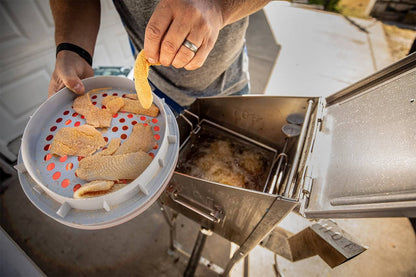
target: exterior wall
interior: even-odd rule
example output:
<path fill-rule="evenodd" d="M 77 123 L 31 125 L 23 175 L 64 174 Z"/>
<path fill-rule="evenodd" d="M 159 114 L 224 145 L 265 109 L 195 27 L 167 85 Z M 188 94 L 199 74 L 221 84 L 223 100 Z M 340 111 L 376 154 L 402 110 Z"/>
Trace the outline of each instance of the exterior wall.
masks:
<path fill-rule="evenodd" d="M 0 153 L 10 161 L 15 161 L 17 152 L 20 146 L 20 139 L 29 117 L 42 102 L 46 100 L 50 77 L 54 69 L 55 59 L 54 24 L 48 0 L 1 0 L 0 5 L 0 65 L 1 69 L 0 80 Z M 130 48 L 127 35 L 111 0 L 101 0 L 101 25 L 97 40 L 93 62 L 93 67 L 104 66 L 133 66 L 134 60 Z"/>

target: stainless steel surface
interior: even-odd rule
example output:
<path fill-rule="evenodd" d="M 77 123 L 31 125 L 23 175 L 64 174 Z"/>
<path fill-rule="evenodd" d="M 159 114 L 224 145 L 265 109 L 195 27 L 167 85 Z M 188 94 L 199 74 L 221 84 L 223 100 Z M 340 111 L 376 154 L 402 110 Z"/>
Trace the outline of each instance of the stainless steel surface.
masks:
<path fill-rule="evenodd" d="M 343 101 L 335 100 L 327 107 L 323 98 L 312 98 L 249 96 L 200 98 L 189 108 L 198 118 L 198 124 L 191 127 L 183 120 L 178 121 L 182 141 L 190 144 L 189 133 L 197 134 L 202 128 L 202 122 L 214 122 L 213 126 L 228 130 L 251 141 L 260 142 L 257 144 L 285 152 L 288 166 L 291 170 L 287 176 L 278 174 L 276 178 L 284 179 L 287 187 L 276 190 L 278 194 L 270 194 L 217 183 L 193 177 L 176 171 L 161 199 L 165 204 L 207 228 L 240 246 L 231 259 L 224 272 L 225 276 L 237 262 L 245 256 L 296 206 L 300 204 L 305 208 L 311 200 L 305 216 L 314 216 L 314 212 L 334 216 L 328 209 L 337 209 L 343 202 L 338 199 L 338 192 L 347 192 L 351 189 L 358 189 L 349 181 L 354 179 L 361 180 L 362 168 L 369 167 L 375 171 L 370 174 L 379 173 L 379 163 L 373 164 L 377 148 L 392 151 L 383 159 L 391 164 L 380 164 L 383 170 L 390 173 L 389 167 L 396 157 L 392 152 L 399 150 L 403 154 L 400 144 L 408 139 L 410 133 L 416 139 L 416 128 L 408 127 L 416 121 L 414 109 L 411 92 L 415 91 L 416 75 L 412 72 L 405 78 L 394 80 L 391 86 L 382 85 L 376 93 L 351 94 L 353 98 Z M 304 122 L 300 137 L 289 140 L 281 131 L 290 115 L 295 113 L 304 114 Z M 380 136 L 376 131 L 381 130 L 390 135 L 398 134 L 402 140 L 386 146 L 373 141 Z M 347 217 L 355 216 L 358 204 L 346 212 L 343 207 L 335 211 L 336 215 Z M 413 159 L 401 166 L 415 180 L 414 173 L 409 172 Z M 212 217 L 212 211 L 222 211 L 223 219 L 219 220 Z M 411 149 L 412 157 L 416 157 L 415 146 L 408 141 L 404 143 Z M 319 210 L 313 210 L 315 203 L 328 205 Z M 321 186 L 320 180 L 326 180 L 332 187 Z M 273 168 L 279 164 L 276 155 L 273 159 Z M 323 192 L 336 197 L 323 199 Z M 377 214 L 381 209 L 376 209 L 364 215 Z M 408 99 L 408 106 L 403 110 L 403 99 Z M 383 107 L 395 107 L 386 114 Z M 399 95 L 394 93 L 398 88 L 405 89 Z M 388 142 L 392 137 L 383 137 L 383 141 Z M 357 163 L 356 157 L 362 159 L 362 163 Z M 181 152 L 186 150 L 186 146 L 181 146 Z M 329 174 L 323 179 L 321 173 Z M 271 184 L 269 179 L 265 187 Z M 364 192 L 370 188 L 365 187 Z M 372 155 L 367 155 L 370 150 Z"/>
<path fill-rule="evenodd" d="M 294 113 L 287 116 L 287 122 L 291 124 L 302 125 L 303 121 L 304 123 L 304 119 L 305 115 L 302 113 Z"/>
<path fill-rule="evenodd" d="M 262 239 L 266 237 L 266 236 L 298 203 L 295 201 L 291 201 L 287 199 L 280 197 L 276 197 L 272 205 L 268 211 L 264 215 L 259 223 L 253 230 L 247 239 L 240 246 L 234 254 L 224 270 L 224 275 L 226 276 L 237 262 L 238 262 L 243 258 L 256 246 L 260 243 Z"/>
<path fill-rule="evenodd" d="M 272 173 L 274 162 L 277 155 L 277 150 L 227 128 L 221 126 L 203 118 L 191 134 L 189 138 L 185 140 L 186 144 L 181 146 L 181 151 L 179 160 L 176 169 L 179 172 L 203 179 L 241 187 L 258 191 L 264 191 L 263 189 L 267 184 Z"/>
<path fill-rule="evenodd" d="M 196 202 L 181 195 L 177 192 L 176 191 L 170 194 L 170 198 L 177 204 L 205 218 L 214 223 L 220 223 L 224 216 L 224 212 L 222 210 L 216 209 L 212 209 L 208 207 L 204 207 L 202 204 L 196 203 Z"/>
<path fill-rule="evenodd" d="M 272 148 L 267 145 L 255 140 L 240 133 L 233 131 L 232 129 L 226 128 L 214 122 L 204 119 L 200 121 L 200 126 L 204 126 L 202 124 L 206 123 L 213 126 L 218 129 L 220 129 L 242 139 L 260 147 L 264 148 L 270 151 L 276 152 L 276 149 Z"/>
<path fill-rule="evenodd" d="M 166 221 L 169 226 L 170 236 L 168 254 L 173 254 L 176 249 L 175 247 L 176 235 L 176 221 L 178 214 L 175 212 L 172 213 L 168 212 L 167 208 L 161 203 L 160 199 L 158 199 L 158 203 L 162 212 L 163 215 Z"/>
<path fill-rule="evenodd" d="M 396 77 L 410 70 L 416 66 L 416 53 L 413 53 L 402 59 L 377 72 L 346 88 L 338 92 L 331 95 L 326 98 L 326 102 L 331 105 L 349 98 L 366 91 L 378 85 L 388 79 Z"/>
<path fill-rule="evenodd" d="M 308 104 L 309 97 L 288 97 L 270 96 L 244 95 L 246 96 L 214 97 L 200 98 L 190 106 L 190 111 L 205 119 L 210 120 L 222 126 L 233 130 L 276 149 L 282 149 L 285 142 L 285 138 L 281 133 L 281 128 L 286 124 L 288 115 L 295 113 L 305 114 Z M 312 98 L 316 103 L 319 98 Z"/>
<path fill-rule="evenodd" d="M 300 125 L 292 124 L 287 124 L 282 127 L 282 131 L 285 135 L 287 137 L 295 137 L 300 135 L 302 128 Z M 285 144 L 286 146 L 286 143 Z"/>
<path fill-rule="evenodd" d="M 300 135 L 298 141 L 292 165 L 286 185 L 284 193 L 284 196 L 288 197 L 292 197 L 293 196 L 294 186 L 292 182 L 297 171 L 298 165 L 302 151 L 303 145 L 304 147 L 305 138 L 308 128 L 309 124 L 309 120 L 311 116 L 313 106 L 314 102 L 313 100 L 308 100 L 308 106 Z"/>
<path fill-rule="evenodd" d="M 304 211 L 304 207 L 308 206 L 313 180 L 311 172 L 314 167 L 316 162 L 313 158 L 318 157 L 317 151 L 314 151 L 314 147 L 316 142 L 317 133 L 322 130 L 322 121 L 325 103 L 325 99 L 320 98 L 310 120 L 310 126 L 307 133 L 305 141 L 305 145 L 302 151 L 301 157 L 297 174 L 300 176 L 296 184 L 299 189 L 296 192 L 296 199 L 298 199 L 300 205 L 300 209 L 301 213 Z"/>
<path fill-rule="evenodd" d="M 170 207 L 193 220 L 202 226 L 237 244 L 240 248 L 229 262 L 225 274 L 230 270 L 237 261 L 249 253 L 273 228 L 288 213 L 298 204 L 296 200 L 282 197 L 276 194 L 272 195 L 262 192 L 264 186 L 270 182 L 268 178 L 258 191 L 221 184 L 194 177 L 177 171 L 174 173 L 168 188 L 162 196 L 161 201 Z M 270 164 L 277 161 L 277 148 L 282 149 L 286 142 L 285 155 L 288 164 L 293 160 L 297 138 L 293 138 L 289 141 L 281 131 L 282 127 L 287 124 L 286 118 L 291 114 L 304 114 L 308 107 L 312 111 L 315 104 L 312 102 L 308 105 L 308 98 L 298 97 L 253 97 L 238 96 L 234 97 L 200 98 L 191 106 L 190 111 L 199 118 L 196 126 L 193 120 L 186 116 L 188 120 L 178 117 L 178 124 L 181 131 L 181 144 L 180 156 L 186 158 L 187 150 L 191 155 L 195 155 L 195 151 L 189 151 L 189 147 L 197 144 L 201 130 L 211 130 L 204 127 L 207 123 L 213 129 L 209 133 L 220 130 L 234 136 L 234 142 L 239 139 L 243 139 L 245 144 L 255 145 L 274 154 L 267 156 Z M 219 211 L 223 218 L 219 219 L 214 216 L 215 211 Z M 271 167 L 268 176 L 272 174 Z M 186 121 L 192 121 L 192 125 Z M 180 157 L 178 167 L 180 167 Z"/>
<path fill-rule="evenodd" d="M 182 246 L 178 242 L 176 239 L 176 233 L 177 219 L 178 213 L 171 210 L 162 204 L 160 200 L 157 200 L 163 215 L 166 221 L 169 226 L 170 239 L 170 243 L 168 251 L 168 254 L 176 259 L 178 259 L 180 255 L 184 256 L 187 259 L 191 259 L 191 254 L 184 250 Z M 224 272 L 223 268 L 213 263 L 200 255 L 198 263 L 205 266 L 214 272 L 220 275 Z M 202 228 L 201 227 L 200 232 L 207 236 L 212 236 L 212 231 Z"/>
<path fill-rule="evenodd" d="M 274 176 L 268 192 L 269 194 L 273 194 L 277 184 L 277 190 L 275 191 L 279 191 L 279 187 L 283 178 L 283 175 L 285 171 L 286 165 L 287 167 L 288 158 L 287 154 L 285 152 L 287 151 L 288 139 L 287 139 L 281 153 L 280 152 L 277 158 L 277 165 L 276 172 Z M 284 165 L 283 161 L 285 161 Z M 283 167 L 282 169 L 282 165 L 283 163 Z"/>
<path fill-rule="evenodd" d="M 386 77 L 381 76 L 384 82 L 377 80 L 377 85 L 358 93 L 350 93 L 327 106 L 322 123 L 322 131 L 317 134 L 314 151 L 314 167 L 312 171 L 312 189 L 308 207 L 305 211 L 305 215 L 309 217 L 358 217 L 395 216 L 416 217 L 416 104 L 413 100 L 416 95 L 416 67 L 414 54 L 409 61 L 413 68 L 409 69 L 409 63 L 405 63 L 405 71 L 395 68 L 401 74 L 391 74 Z"/>
<path fill-rule="evenodd" d="M 318 255 L 332 268 L 341 264 L 351 259 L 364 252 L 366 248 L 360 245 L 348 234 L 344 231 L 332 220 L 323 220 L 310 226 L 295 234 L 293 234 L 284 229 L 277 227 L 260 243 L 260 245 L 285 258 L 293 262 Z"/>
<path fill-rule="evenodd" d="M 179 173 L 175 172 L 168 188 L 162 196 L 162 202 L 175 210 L 193 220 L 202 226 L 239 245 L 243 244 L 261 220 L 266 212 L 271 208 L 276 196 L 263 193 L 220 184 L 203 180 Z M 169 191 L 176 191 L 180 194 L 212 210 L 222 210 L 224 213 L 224 219 L 219 223 L 215 223 L 179 204 L 175 203 L 169 195 Z M 287 206 L 282 204 L 282 210 Z M 276 223 L 281 219 L 276 217 Z M 287 200 L 292 204 L 294 201 Z"/>
<path fill-rule="evenodd" d="M 281 152 L 276 159 L 277 163 L 276 171 L 269 189 L 268 193 L 272 194 L 277 186 L 276 192 L 279 192 L 280 186 L 283 179 L 284 175 L 288 162 L 288 155 L 286 154 L 289 141 L 290 138 L 299 136 L 301 132 L 301 126 L 290 123 L 292 124 L 287 124 L 282 127 L 282 132 L 286 135 L 285 143 Z M 301 123 L 299 120 L 300 116 L 295 116 L 294 120 L 290 120 L 290 114 L 287 120 L 292 122 L 296 121 Z M 285 162 L 282 168 L 283 159 Z M 301 116 L 302 120 L 303 120 L 304 116 Z M 298 113 L 293 115 L 299 115 Z M 264 193 L 266 190 L 266 186 L 265 188 Z"/>

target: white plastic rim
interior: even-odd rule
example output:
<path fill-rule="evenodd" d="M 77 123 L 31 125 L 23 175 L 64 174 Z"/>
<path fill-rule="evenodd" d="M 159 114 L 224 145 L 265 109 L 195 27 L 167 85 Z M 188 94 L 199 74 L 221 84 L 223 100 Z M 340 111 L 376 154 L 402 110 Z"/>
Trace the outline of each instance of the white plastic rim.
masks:
<path fill-rule="evenodd" d="M 152 121 L 157 122 L 158 132 L 158 148 L 151 153 L 154 157 L 151 163 L 141 175 L 121 189 L 112 193 L 98 197 L 82 199 L 72 199 L 72 192 L 66 187 L 60 186 L 61 179 L 51 183 L 49 173 L 44 169 L 45 165 L 40 159 L 44 155 L 43 148 L 45 134 L 57 116 L 62 117 L 62 110 L 66 112 L 76 96 L 66 88 L 50 98 L 37 109 L 29 121 L 24 131 L 19 162 L 23 162 L 26 172 L 19 172 L 19 178 L 26 194 L 33 203 L 46 214 L 67 225 L 78 228 L 87 229 L 96 229 L 110 227 L 128 220 L 146 210 L 161 194 L 170 180 L 176 165 L 179 151 L 179 132 L 175 117 L 169 107 L 154 94 L 154 103 L 160 110 L 159 116 Z M 109 92 L 118 91 L 122 93 L 134 93 L 134 82 L 124 77 L 100 76 L 83 80 L 86 90 L 101 88 L 108 88 Z M 72 175 L 74 170 L 62 173 Z M 66 104 L 67 108 L 61 108 Z M 65 118 L 59 122 L 65 122 Z"/>

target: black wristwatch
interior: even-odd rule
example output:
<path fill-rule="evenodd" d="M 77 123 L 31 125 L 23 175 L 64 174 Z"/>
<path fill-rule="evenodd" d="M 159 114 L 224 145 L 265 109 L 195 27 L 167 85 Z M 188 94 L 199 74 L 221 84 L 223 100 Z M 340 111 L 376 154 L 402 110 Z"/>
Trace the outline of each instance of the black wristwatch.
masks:
<path fill-rule="evenodd" d="M 65 50 L 71 51 L 76 53 L 81 57 L 91 66 L 92 66 L 92 58 L 90 54 L 87 51 L 80 47 L 71 43 L 60 43 L 56 48 L 56 56 L 60 51 Z"/>

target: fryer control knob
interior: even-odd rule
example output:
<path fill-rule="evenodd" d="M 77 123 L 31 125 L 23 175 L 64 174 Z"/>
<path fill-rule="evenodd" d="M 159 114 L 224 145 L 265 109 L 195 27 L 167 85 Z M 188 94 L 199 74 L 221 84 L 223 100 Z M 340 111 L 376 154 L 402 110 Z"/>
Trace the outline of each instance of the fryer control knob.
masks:
<path fill-rule="evenodd" d="M 304 114 L 300 113 L 293 113 L 289 115 L 288 115 L 286 119 L 288 123 L 293 124 L 302 125 L 304 120 Z"/>
<path fill-rule="evenodd" d="M 282 127 L 282 132 L 288 137 L 295 137 L 300 135 L 301 131 L 301 126 L 294 124 L 287 124 Z"/>

